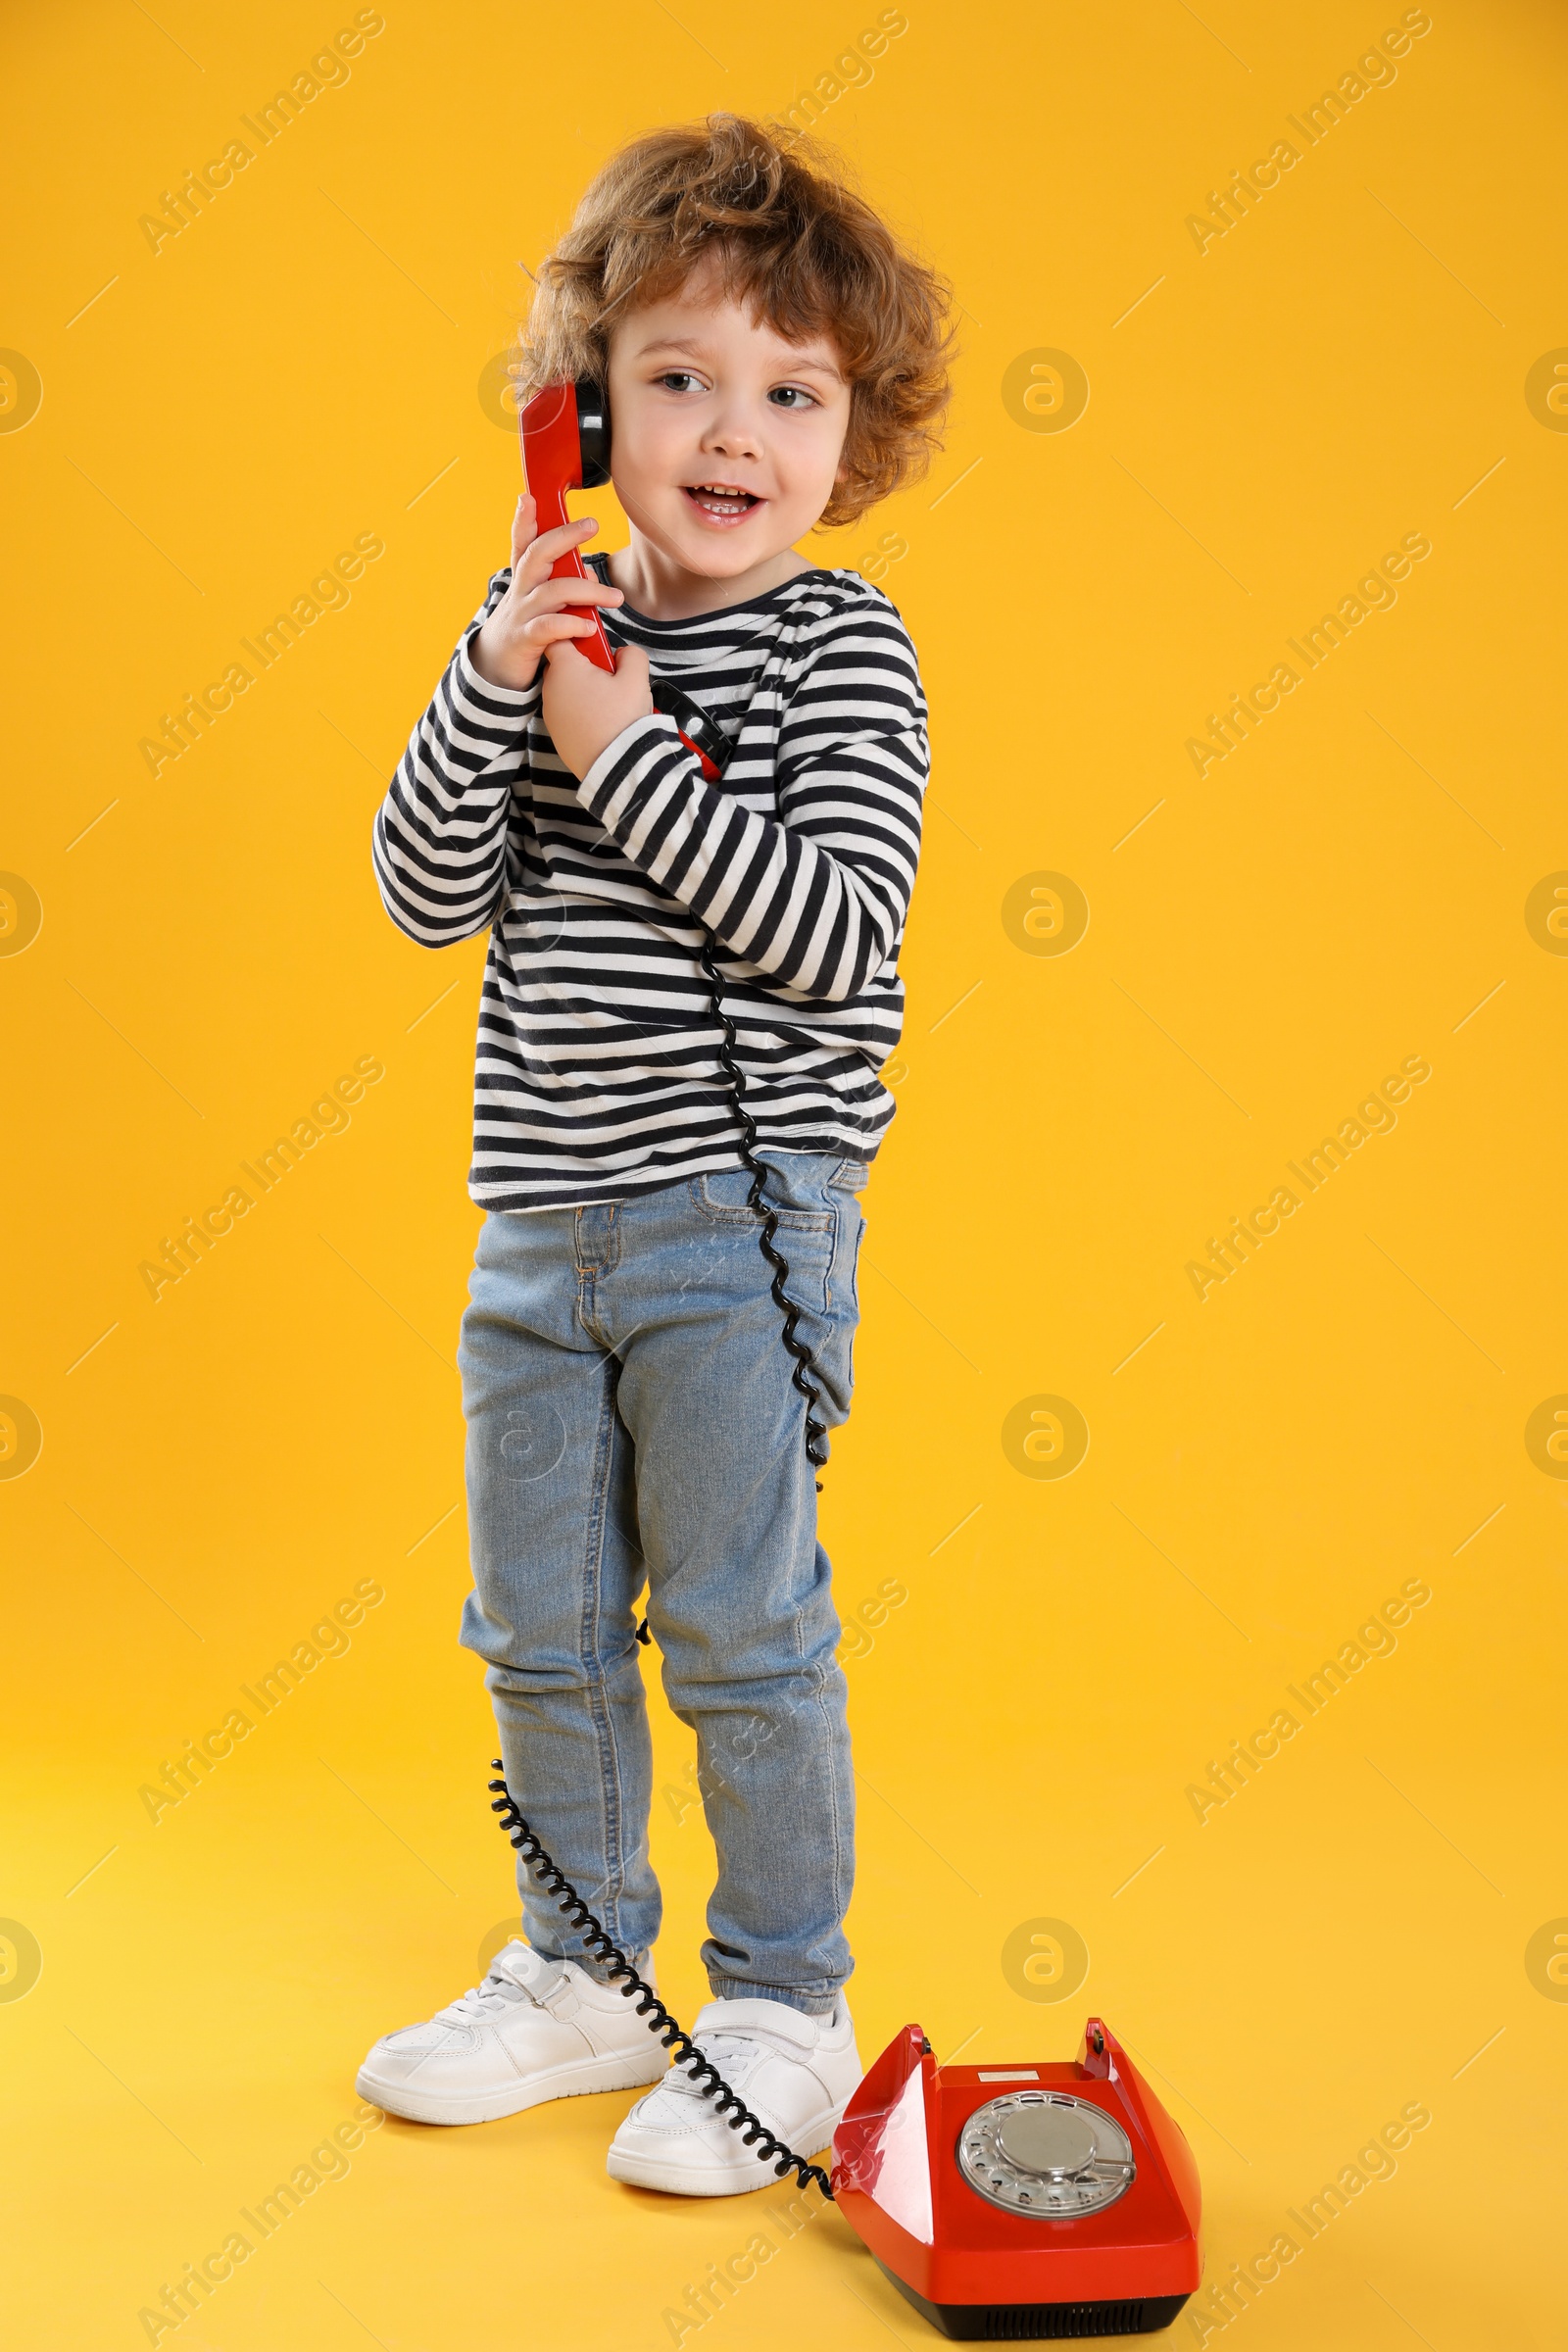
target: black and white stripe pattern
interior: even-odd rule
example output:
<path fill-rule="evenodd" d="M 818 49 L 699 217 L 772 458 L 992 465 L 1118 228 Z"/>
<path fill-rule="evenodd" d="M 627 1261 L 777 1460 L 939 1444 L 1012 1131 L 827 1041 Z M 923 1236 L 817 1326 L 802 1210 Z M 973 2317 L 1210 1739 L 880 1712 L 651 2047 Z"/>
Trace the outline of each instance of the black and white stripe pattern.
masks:
<path fill-rule="evenodd" d="M 874 1154 L 895 1107 L 876 1073 L 899 1042 L 904 1003 L 897 961 L 916 867 L 927 764 L 926 708 L 912 646 L 891 602 L 853 572 L 816 568 L 747 604 L 678 622 L 655 621 L 624 607 L 603 615 L 612 645 L 634 642 L 719 723 L 733 747 L 721 784 L 707 784 L 668 717 L 649 716 L 617 737 L 580 784 L 559 759 L 542 724 L 540 678 L 522 692 L 490 685 L 472 668 L 467 642 L 506 590 L 511 572 L 496 573 L 405 754 L 374 824 L 373 863 L 385 907 L 410 938 L 435 948 L 492 929 L 478 1025 L 472 1198 L 483 1206 L 514 1210 L 622 1199 L 700 1172 L 739 1164 L 732 1093 L 715 1056 L 719 1034 L 697 959 L 705 929 L 711 933 L 760 1143 L 773 1149 Z"/>

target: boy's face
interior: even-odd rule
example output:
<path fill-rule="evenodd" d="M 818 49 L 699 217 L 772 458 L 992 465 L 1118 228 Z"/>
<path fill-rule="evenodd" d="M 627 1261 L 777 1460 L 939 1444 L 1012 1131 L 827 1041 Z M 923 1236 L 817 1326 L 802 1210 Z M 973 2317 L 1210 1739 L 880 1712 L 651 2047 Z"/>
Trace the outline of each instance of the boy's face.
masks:
<path fill-rule="evenodd" d="M 710 264 L 673 296 L 634 312 L 612 332 L 609 362 L 612 484 L 631 522 L 669 558 L 700 576 L 724 579 L 744 573 L 794 545 L 817 520 L 832 494 L 850 416 L 851 392 L 830 340 L 792 344 L 742 306 L 720 296 Z"/>

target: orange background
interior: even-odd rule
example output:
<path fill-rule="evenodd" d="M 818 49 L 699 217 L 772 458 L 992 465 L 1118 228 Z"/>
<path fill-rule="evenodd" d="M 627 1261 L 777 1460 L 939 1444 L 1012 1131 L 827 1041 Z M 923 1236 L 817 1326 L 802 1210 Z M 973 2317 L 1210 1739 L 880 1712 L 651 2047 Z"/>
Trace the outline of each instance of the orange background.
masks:
<path fill-rule="evenodd" d="M 10 1122 L 0 1496 L 11 1581 L 0 2025 L 10 2094 L 10 2338 L 87 2352 L 147 2341 L 138 2314 L 350 2117 L 362 2050 L 471 1983 L 514 1899 L 483 1788 L 492 1736 L 478 1667 L 454 1639 L 466 1576 L 455 1343 L 478 1215 L 465 1194 L 480 942 L 432 957 L 393 931 L 372 890 L 368 832 L 388 772 L 505 544 L 518 461 L 493 389 L 527 279 L 597 162 L 635 129 L 716 107 L 778 113 L 809 88 L 867 191 L 955 279 L 964 340 L 950 445 L 935 473 L 828 550 L 882 576 L 921 649 L 936 757 L 894 1132 L 870 1184 L 857 1407 L 823 1499 L 848 1642 L 862 1817 L 853 1998 L 867 2060 L 906 2019 L 981 2063 L 1070 2056 L 1090 2009 L 1108 2018 L 1191 2137 L 1206 2185 L 1206 2296 L 1412 2102 L 1433 2120 L 1222 2332 L 1262 2348 L 1557 2343 L 1568 1888 L 1563 1870 L 1564 1338 L 1560 710 L 1564 435 L 1563 22 L 1540 0 L 1441 0 L 1387 78 L 1312 143 L 1288 127 L 1401 17 L 1353 6 L 916 7 L 879 55 L 834 69 L 880 11 L 404 6 L 200 214 L 154 252 L 140 225 L 355 14 L 84 4 L 11 18 L 0 464 L 14 519 L 3 626 L 13 654 L 0 916 Z M 622 2099 L 596 2098 L 448 2134 L 388 2123 L 165 2344 L 656 2352 L 688 2289 L 745 2245 L 767 2199 L 690 2205 L 613 2188 L 601 2166 Z M 818 2216 L 685 2343 L 855 2348 L 932 2341 L 834 2215 Z M 686 1740 L 656 1699 L 662 1984 L 688 2017 L 710 1860 Z M 367 1056 L 385 1076 L 156 1303 L 137 1269 Z M 183 756 L 152 772 L 137 747 L 365 533 L 385 550 Z M 367 1582 L 385 1595 L 194 1791 L 152 1821 L 137 1791 Z M 1222 1284 L 1185 1272 L 1412 1056 L 1432 1073 Z M 1432 551 L 1221 760 L 1186 748 L 1412 533 Z M 1223 1805 L 1188 1793 L 1412 1580 L 1431 1595 Z M 1222 236 L 1187 224 L 1284 138 L 1300 157 Z"/>

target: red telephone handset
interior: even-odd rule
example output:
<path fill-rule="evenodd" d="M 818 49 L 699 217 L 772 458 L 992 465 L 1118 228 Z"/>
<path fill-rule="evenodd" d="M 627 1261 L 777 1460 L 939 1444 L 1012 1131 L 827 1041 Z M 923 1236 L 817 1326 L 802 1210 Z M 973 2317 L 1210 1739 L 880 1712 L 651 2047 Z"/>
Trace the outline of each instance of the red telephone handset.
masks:
<path fill-rule="evenodd" d="M 548 384 L 519 409 L 522 462 L 528 490 L 535 500 L 537 526 L 541 533 L 568 522 L 565 500 L 569 489 L 602 487 L 610 482 L 611 421 L 607 395 L 591 378 Z M 650 681 L 655 708 L 675 721 L 678 733 L 700 761 L 705 781 L 720 778 L 731 747 L 714 720 L 693 700 L 662 678 Z M 592 636 L 572 641 L 577 651 L 603 671 L 613 673 L 614 662 L 597 608 L 567 606 L 568 613 L 592 623 Z M 549 576 L 586 580 L 590 576 L 576 548 L 557 560 Z"/>
<path fill-rule="evenodd" d="M 919 2026 L 907 2026 L 872 2067 L 852 2098 L 834 2137 L 833 2190 L 840 2211 L 906 2297 L 945 2335 L 961 2340 L 1132 2334 L 1168 2327 L 1200 2279 L 1200 2194 L 1198 2172 L 1185 2137 L 1101 2019 L 1090 2018 L 1077 2063 L 940 2068 Z"/>
<path fill-rule="evenodd" d="M 535 501 L 538 531 L 544 533 L 569 521 L 564 496 L 569 489 L 601 487 L 610 481 L 610 422 L 607 399 L 590 379 L 552 383 L 533 396 L 518 412 L 522 461 L 528 491 Z M 575 641 L 576 650 L 602 670 L 612 673 L 615 663 L 595 607 L 567 607 L 573 617 L 593 622 L 593 636 Z M 571 549 L 553 564 L 551 578 L 589 578 L 578 550 Z"/>

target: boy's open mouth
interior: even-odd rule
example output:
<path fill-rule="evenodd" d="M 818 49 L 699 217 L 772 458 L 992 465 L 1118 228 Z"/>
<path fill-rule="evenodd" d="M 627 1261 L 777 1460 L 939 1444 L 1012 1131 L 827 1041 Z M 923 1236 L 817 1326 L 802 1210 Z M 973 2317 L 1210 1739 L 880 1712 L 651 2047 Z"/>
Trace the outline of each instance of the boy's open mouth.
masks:
<path fill-rule="evenodd" d="M 729 521 L 741 519 L 761 502 L 758 496 L 742 488 L 720 483 L 702 483 L 697 485 L 683 485 L 684 495 L 705 514 L 714 519 Z"/>

